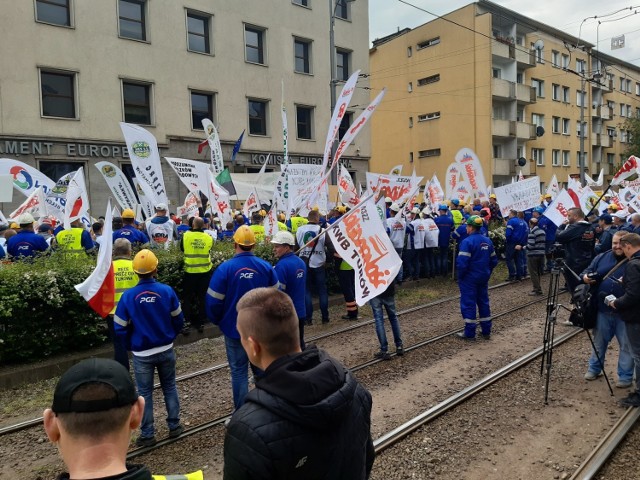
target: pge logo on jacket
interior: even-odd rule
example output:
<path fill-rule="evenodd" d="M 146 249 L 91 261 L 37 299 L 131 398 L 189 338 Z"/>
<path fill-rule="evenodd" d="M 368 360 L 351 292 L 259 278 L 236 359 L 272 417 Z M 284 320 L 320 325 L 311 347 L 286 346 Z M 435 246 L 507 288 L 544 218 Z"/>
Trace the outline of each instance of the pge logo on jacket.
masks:
<path fill-rule="evenodd" d="M 238 276 L 240 280 L 241 279 L 253 279 L 255 274 L 259 273 L 258 272 L 254 270 L 247 267 L 244 267 L 238 270 L 237 270 L 234 276 Z"/>
<path fill-rule="evenodd" d="M 161 297 L 158 293 L 150 291 L 143 291 L 135 297 L 135 302 L 136 300 L 139 304 L 148 303 L 156 303 L 156 300 Z"/>

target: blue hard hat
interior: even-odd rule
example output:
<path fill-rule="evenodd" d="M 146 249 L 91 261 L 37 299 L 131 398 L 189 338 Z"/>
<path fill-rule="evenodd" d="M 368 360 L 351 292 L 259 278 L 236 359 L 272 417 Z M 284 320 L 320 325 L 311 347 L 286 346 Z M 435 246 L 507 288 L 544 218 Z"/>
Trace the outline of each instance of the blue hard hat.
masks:
<path fill-rule="evenodd" d="M 438 210 L 446 210 L 444 211 L 448 210 L 448 206 L 444 204 L 440 204 L 438 208 Z"/>
<path fill-rule="evenodd" d="M 539 206 L 535 208 L 534 207 L 534 212 L 536 212 L 540 214 L 543 214 L 545 210 L 545 209 Z"/>
<path fill-rule="evenodd" d="M 454 205 L 458 206 L 460 202 L 459 199 L 455 198 L 451 200 L 451 203 Z"/>

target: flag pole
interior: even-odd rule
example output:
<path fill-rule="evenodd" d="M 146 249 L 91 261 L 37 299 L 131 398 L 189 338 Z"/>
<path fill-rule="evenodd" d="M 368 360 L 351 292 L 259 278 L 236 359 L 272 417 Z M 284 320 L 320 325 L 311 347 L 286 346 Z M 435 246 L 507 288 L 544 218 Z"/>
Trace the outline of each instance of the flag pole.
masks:
<path fill-rule="evenodd" d="M 607 193 L 611 188 L 611 183 L 610 183 L 605 190 L 592 207 L 589 212 L 585 217 L 585 218 L 590 216 L 593 212 L 602 199 Z"/>

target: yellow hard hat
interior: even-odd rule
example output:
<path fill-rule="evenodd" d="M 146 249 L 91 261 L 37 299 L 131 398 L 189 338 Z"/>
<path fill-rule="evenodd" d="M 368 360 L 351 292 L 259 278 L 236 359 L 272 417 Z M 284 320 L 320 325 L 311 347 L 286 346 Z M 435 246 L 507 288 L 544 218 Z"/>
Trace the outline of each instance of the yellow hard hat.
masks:
<path fill-rule="evenodd" d="M 280 222 L 284 222 L 286 219 L 286 215 L 282 212 L 278 214 L 278 219 Z"/>
<path fill-rule="evenodd" d="M 125 219 L 133 219 L 135 218 L 135 214 L 133 210 L 131 209 L 124 209 L 122 213 L 122 218 Z"/>
<path fill-rule="evenodd" d="M 147 274 L 151 273 L 156 270 L 158 264 L 158 260 L 156 256 L 153 252 L 148 249 L 144 249 L 137 253 L 133 260 L 132 265 L 134 272 L 138 274 Z"/>
<path fill-rule="evenodd" d="M 256 241 L 254 232 L 246 225 L 241 225 L 236 231 L 233 236 L 234 242 L 242 246 L 250 246 L 255 245 Z"/>
<path fill-rule="evenodd" d="M 489 198 L 495 198 L 493 199 L 497 198 L 495 194 L 491 194 L 490 193 Z"/>

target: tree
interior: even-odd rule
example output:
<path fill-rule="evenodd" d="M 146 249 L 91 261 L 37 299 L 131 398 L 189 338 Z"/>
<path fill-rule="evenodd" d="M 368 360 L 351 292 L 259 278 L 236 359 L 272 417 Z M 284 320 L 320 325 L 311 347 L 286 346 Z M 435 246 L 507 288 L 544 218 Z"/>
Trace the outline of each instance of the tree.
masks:
<path fill-rule="evenodd" d="M 628 118 L 621 128 L 628 131 L 627 147 L 624 153 L 626 157 L 633 155 L 640 157 L 640 116 L 637 116 L 633 118 Z"/>

